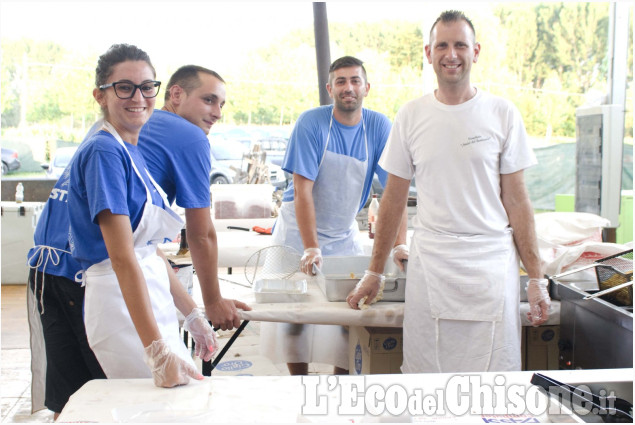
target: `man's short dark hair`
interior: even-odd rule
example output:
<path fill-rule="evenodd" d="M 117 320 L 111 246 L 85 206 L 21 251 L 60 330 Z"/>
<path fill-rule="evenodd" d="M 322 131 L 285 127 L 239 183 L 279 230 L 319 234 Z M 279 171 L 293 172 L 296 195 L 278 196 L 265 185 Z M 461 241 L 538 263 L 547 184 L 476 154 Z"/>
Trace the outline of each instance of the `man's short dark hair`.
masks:
<path fill-rule="evenodd" d="M 167 102 L 170 98 L 170 88 L 175 85 L 180 86 L 188 94 L 193 90 L 197 88 L 201 85 L 201 81 L 199 75 L 201 73 L 209 74 L 216 78 L 221 82 L 225 83 L 222 77 L 214 71 L 197 65 L 185 65 L 178 69 L 171 77 L 166 88 L 165 99 Z"/>
<path fill-rule="evenodd" d="M 351 56 L 345 56 L 336 60 L 330 65 L 329 72 L 329 82 L 331 82 L 333 72 L 340 68 L 353 67 L 361 67 L 363 76 L 365 81 L 367 82 L 367 76 L 366 71 L 363 65 L 363 61 Z"/>
<path fill-rule="evenodd" d="M 441 13 L 441 14 L 436 20 L 432 26 L 430 32 L 430 41 L 432 38 L 432 33 L 437 24 L 437 23 L 441 22 L 445 23 L 456 22 L 462 20 L 466 22 L 472 31 L 474 35 L 474 39 L 476 38 L 475 31 L 474 27 L 471 21 L 463 12 L 456 10 L 449 10 Z"/>

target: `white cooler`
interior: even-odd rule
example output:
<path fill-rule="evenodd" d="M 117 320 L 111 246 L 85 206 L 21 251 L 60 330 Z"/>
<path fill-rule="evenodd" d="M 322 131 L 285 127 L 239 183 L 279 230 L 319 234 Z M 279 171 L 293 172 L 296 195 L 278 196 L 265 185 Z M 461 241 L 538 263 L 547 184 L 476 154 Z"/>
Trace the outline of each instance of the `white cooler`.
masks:
<path fill-rule="evenodd" d="M 20 203 L 10 202 L 1 202 L 1 272 L 0 279 L 2 284 L 26 284 L 28 280 L 29 270 L 27 263 L 27 256 L 29 249 L 33 247 L 33 238 L 36 225 L 44 206 L 43 202 L 24 202 Z"/>

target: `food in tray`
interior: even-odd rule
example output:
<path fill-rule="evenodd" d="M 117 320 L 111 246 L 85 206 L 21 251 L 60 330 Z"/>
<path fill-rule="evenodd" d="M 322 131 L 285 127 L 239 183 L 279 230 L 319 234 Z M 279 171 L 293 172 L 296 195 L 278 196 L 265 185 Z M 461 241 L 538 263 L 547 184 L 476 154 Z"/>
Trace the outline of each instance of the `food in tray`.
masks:
<path fill-rule="evenodd" d="M 615 300 L 621 305 L 626 305 L 624 306 L 632 305 L 632 287 L 627 286 L 609 294 L 603 295 L 609 300 Z M 600 290 L 611 288 L 618 285 L 623 284 L 633 279 L 633 270 L 623 273 L 624 275 L 622 276 L 616 273 L 609 278 L 600 282 Z"/>
<path fill-rule="evenodd" d="M 350 277 L 351 279 L 355 279 L 355 273 L 351 272 L 350 273 Z"/>
<path fill-rule="evenodd" d="M 360 299 L 358 303 L 358 308 L 361 310 L 365 310 L 369 308 L 371 304 L 373 304 L 383 299 L 383 293 L 385 286 L 385 281 L 383 278 L 381 281 L 379 290 L 375 298 L 368 304 L 366 304 L 366 299 L 367 301 L 368 296 L 365 296 Z"/>

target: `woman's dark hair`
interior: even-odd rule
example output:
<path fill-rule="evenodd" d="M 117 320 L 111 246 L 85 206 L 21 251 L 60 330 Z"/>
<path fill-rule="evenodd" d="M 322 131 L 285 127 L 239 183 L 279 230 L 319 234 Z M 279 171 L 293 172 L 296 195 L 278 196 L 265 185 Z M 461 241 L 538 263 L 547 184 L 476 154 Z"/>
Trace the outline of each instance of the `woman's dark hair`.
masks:
<path fill-rule="evenodd" d="M 150 58 L 146 52 L 133 45 L 125 44 L 114 44 L 103 54 L 99 57 L 96 69 L 95 78 L 96 88 L 106 83 L 113 71 L 114 66 L 125 61 L 144 61 L 150 66 L 155 78 L 156 76 L 156 72 L 151 62 Z"/>

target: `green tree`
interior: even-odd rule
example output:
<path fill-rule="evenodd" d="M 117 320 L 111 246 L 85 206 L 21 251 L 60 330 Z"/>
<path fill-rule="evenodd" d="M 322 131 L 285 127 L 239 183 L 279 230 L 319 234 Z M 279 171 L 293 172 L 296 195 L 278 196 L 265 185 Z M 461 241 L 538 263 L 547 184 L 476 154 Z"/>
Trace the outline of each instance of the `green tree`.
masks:
<path fill-rule="evenodd" d="M 519 87 L 533 89 L 534 93 L 528 90 L 518 91 L 510 96 L 521 108 L 529 132 L 538 135 L 557 135 L 575 137 L 575 109 L 584 102 L 584 96 L 592 87 L 606 92 L 608 27 L 608 3 L 573 2 L 569 3 L 505 3 L 495 8 L 495 14 L 499 19 L 506 42 L 506 66 Z"/>
<path fill-rule="evenodd" d="M 2 110 L 2 128 L 39 124 L 40 130 L 45 128 L 42 124 L 49 124 L 48 128 L 58 128 L 49 137 L 73 138 L 73 127 L 79 126 L 83 128 L 87 121 L 92 122 L 96 111 L 92 95 L 94 67 L 97 56 L 84 52 L 72 52 L 57 44 L 26 39 L 14 40 L 2 39 L 2 66 L 1 70 L 3 83 L 1 88 Z M 66 128 L 62 129 L 61 121 Z"/>

